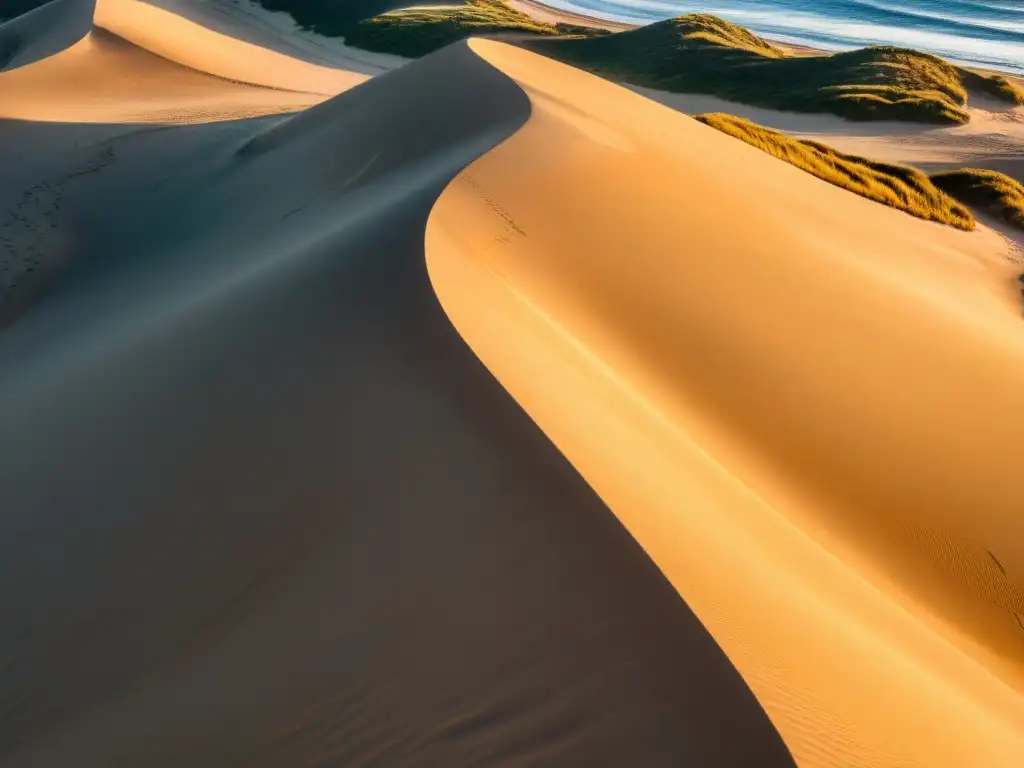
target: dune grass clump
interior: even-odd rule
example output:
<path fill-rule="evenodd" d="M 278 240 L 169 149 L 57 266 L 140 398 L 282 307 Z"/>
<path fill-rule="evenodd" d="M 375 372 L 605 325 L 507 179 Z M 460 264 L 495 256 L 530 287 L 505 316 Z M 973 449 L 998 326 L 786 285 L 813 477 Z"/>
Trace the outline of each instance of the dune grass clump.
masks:
<path fill-rule="evenodd" d="M 935 186 L 966 205 L 990 214 L 1024 230 L 1024 185 L 1007 175 L 994 171 L 963 168 L 955 170 L 933 174 L 931 180 Z"/>
<path fill-rule="evenodd" d="M 1024 91 L 1004 76 L 992 75 L 984 75 L 968 70 L 961 69 L 960 72 L 962 81 L 967 89 L 978 91 L 1009 105 L 1016 106 L 1024 106 Z"/>
<path fill-rule="evenodd" d="M 346 43 L 370 51 L 391 53 L 408 57 L 420 57 L 450 44 L 474 35 L 505 33 L 531 34 L 541 36 L 552 36 L 564 34 L 557 26 L 539 22 L 497 0 L 473 0 L 464 4 L 441 7 L 411 8 L 394 11 L 362 21 L 352 26 L 345 35 Z"/>
<path fill-rule="evenodd" d="M 697 115 L 697 120 L 791 164 L 827 182 L 872 200 L 906 212 L 916 217 L 949 225 L 964 230 L 973 230 L 976 222 L 968 209 L 933 183 L 926 174 L 910 167 L 877 162 L 853 155 L 844 154 L 817 142 L 795 139 L 742 118 L 720 113 Z"/>
<path fill-rule="evenodd" d="M 600 37 L 531 42 L 530 47 L 608 78 L 674 92 L 704 93 L 751 105 L 798 112 L 828 112 L 853 120 L 895 120 L 958 125 L 968 121 L 966 76 L 973 86 L 1012 104 L 1018 97 L 1014 86 L 1003 78 L 990 78 L 958 68 L 934 55 L 888 46 L 875 46 L 831 55 L 795 56 L 738 26 L 708 14 L 690 14 L 632 30 Z"/>

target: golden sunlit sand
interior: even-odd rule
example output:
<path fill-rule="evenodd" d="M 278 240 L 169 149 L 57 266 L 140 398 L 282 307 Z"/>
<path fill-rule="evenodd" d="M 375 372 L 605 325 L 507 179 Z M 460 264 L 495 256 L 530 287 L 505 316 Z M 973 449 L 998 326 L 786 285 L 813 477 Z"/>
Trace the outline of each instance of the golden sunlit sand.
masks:
<path fill-rule="evenodd" d="M 473 39 L 411 64 L 319 43 L 283 24 L 253 25 L 255 10 L 169 1 L 105 0 L 60 0 L 16 21 L 18 45 L 0 82 L 0 489 L 0 765 L 11 766 L 538 765 L 853 768 L 1018 768 L 1024 749 L 1024 477 L 1015 465 L 1024 411 L 1024 323 L 1013 241 L 985 226 L 969 233 L 914 218 L 839 189 L 634 92 L 501 42 Z"/>
<path fill-rule="evenodd" d="M 695 610 L 752 687 L 801 765 L 1013 765 L 1024 746 L 1022 592 L 1013 577 L 1024 565 L 1016 503 L 1024 489 L 1014 468 L 1024 367 L 1024 339 L 1008 244 L 993 232 L 961 233 L 862 200 L 597 78 L 492 42 L 472 46 L 525 88 L 533 105 L 530 123 L 455 179 L 434 210 L 427 235 L 428 266 L 443 306 L 474 350 L 609 504 Z"/>

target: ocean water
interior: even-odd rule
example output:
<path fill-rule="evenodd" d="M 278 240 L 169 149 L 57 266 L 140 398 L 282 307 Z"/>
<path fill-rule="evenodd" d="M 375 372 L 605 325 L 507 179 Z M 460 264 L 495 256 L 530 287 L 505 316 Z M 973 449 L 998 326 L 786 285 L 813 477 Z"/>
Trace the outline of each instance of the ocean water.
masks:
<path fill-rule="evenodd" d="M 1024 0 L 712 0 L 703 3 L 680 0 L 542 0 L 552 6 L 611 20 L 646 23 L 693 12 L 712 13 L 748 28 L 764 37 L 831 50 L 841 50 L 873 44 L 897 45 L 930 52 L 961 63 L 1024 75 Z"/>

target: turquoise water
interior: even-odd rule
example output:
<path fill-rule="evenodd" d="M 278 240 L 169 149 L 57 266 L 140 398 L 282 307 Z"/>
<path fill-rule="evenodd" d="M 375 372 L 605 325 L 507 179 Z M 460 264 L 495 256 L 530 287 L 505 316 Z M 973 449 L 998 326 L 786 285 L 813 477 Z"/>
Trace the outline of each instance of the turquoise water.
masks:
<path fill-rule="evenodd" d="M 1024 0 L 722 0 L 703 3 L 669 0 L 543 0 L 550 5 L 607 19 L 646 23 L 692 12 L 707 12 L 723 17 L 768 38 L 833 50 L 840 50 L 872 44 L 898 45 L 931 52 L 962 63 L 1024 74 Z"/>

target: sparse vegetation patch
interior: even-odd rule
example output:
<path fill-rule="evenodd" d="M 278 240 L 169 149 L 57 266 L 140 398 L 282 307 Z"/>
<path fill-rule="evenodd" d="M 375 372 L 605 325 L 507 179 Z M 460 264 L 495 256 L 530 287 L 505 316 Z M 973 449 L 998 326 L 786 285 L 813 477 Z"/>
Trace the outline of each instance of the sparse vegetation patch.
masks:
<path fill-rule="evenodd" d="M 796 139 L 735 116 L 719 113 L 695 116 L 697 120 L 730 135 L 834 185 L 923 219 L 939 222 L 964 230 L 973 230 L 976 222 L 967 208 L 934 184 L 928 176 L 916 169 L 904 166 L 877 162 L 853 155 L 845 154 L 817 142 Z"/>

